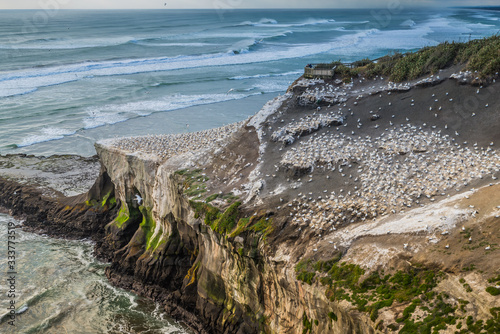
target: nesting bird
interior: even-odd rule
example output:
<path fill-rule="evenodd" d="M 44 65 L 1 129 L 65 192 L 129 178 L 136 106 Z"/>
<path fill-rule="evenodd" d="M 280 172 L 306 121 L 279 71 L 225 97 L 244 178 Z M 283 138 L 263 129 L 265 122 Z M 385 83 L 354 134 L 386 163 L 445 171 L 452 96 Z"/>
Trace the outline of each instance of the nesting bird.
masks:
<path fill-rule="evenodd" d="M 243 126 L 244 122 L 238 122 L 221 127 L 197 132 L 177 134 L 159 135 L 155 135 L 139 137 L 134 137 L 118 139 L 111 142 L 112 146 L 125 151 L 132 152 L 138 152 L 152 154 L 157 156 L 164 160 L 183 153 L 196 151 L 201 149 L 213 147 L 215 143 L 225 139 Z"/>

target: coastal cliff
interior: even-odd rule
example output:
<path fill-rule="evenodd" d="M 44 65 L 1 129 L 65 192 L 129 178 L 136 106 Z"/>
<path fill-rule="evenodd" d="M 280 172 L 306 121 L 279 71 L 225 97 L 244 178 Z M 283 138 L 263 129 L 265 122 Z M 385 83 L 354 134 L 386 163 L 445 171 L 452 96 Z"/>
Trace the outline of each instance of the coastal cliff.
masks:
<path fill-rule="evenodd" d="M 101 168 L 97 182 L 88 193 L 70 198 L 44 192 L 11 180 L 1 179 L 1 205 L 25 217 L 25 226 L 59 236 L 92 237 L 96 242 L 96 255 L 112 263 L 105 272 L 111 283 L 161 302 L 167 312 L 201 333 L 484 333 L 500 332 L 500 234 L 500 155 L 500 114 L 498 72 L 483 78 L 460 65 L 447 66 L 414 78 L 397 73 L 404 82 L 393 83 L 390 78 L 368 72 L 380 64 L 365 65 L 352 79 L 347 72 L 327 80 L 298 78 L 285 94 L 267 103 L 256 115 L 240 123 L 198 133 L 107 140 L 95 144 Z"/>
<path fill-rule="evenodd" d="M 305 318 L 319 320 L 314 332 L 334 332 L 373 333 L 372 324 L 368 317 L 358 312 L 351 312 L 329 302 L 323 290 L 303 285 L 296 278 L 291 253 L 296 252 L 293 248 L 287 249 L 288 238 L 264 234 L 259 231 L 249 230 L 236 236 L 219 233 L 206 224 L 183 193 L 185 179 L 175 163 L 161 165 L 151 156 L 136 156 L 97 145 L 97 151 L 102 162 L 115 187 L 115 194 L 121 205 L 118 217 L 106 226 L 107 242 L 115 250 L 111 265 L 106 274 L 114 284 L 137 292 L 165 303 L 168 312 L 183 319 L 200 332 L 243 333 L 273 332 L 278 333 L 302 333 Z M 261 220 L 267 213 L 262 211 L 253 220 Z M 285 219 L 281 218 L 274 221 L 285 225 Z M 136 194 L 143 199 L 137 204 Z M 328 315 L 335 314 L 335 322 Z"/>

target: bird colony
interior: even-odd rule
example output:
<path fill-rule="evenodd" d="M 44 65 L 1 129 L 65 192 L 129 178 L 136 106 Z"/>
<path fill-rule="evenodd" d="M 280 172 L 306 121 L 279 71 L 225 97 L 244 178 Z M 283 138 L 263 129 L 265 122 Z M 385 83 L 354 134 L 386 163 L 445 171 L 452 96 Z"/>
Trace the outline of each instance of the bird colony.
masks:
<path fill-rule="evenodd" d="M 439 76 L 430 75 L 430 77 L 413 84 L 408 82 L 404 83 L 385 82 L 383 81 L 383 77 L 377 76 L 373 79 L 374 84 L 370 84 L 370 79 L 363 78 L 354 80 L 349 83 L 345 83 L 333 85 L 329 83 L 325 84 L 321 82 L 311 80 L 307 85 L 304 81 L 306 80 L 299 81 L 295 86 L 303 86 L 307 87 L 303 93 L 298 98 L 299 105 L 304 106 L 315 104 L 319 102 L 333 104 L 340 104 L 346 102 L 350 94 L 367 94 L 371 95 L 383 92 L 409 91 L 413 86 L 426 84 L 440 81 Z M 355 84 L 364 84 L 362 88 L 355 88 Z M 380 80 L 384 83 L 380 86 Z"/>
<path fill-rule="evenodd" d="M 132 152 L 139 152 L 153 154 L 164 160 L 174 156 L 189 152 L 195 151 L 212 147 L 217 142 L 225 139 L 242 127 L 245 122 L 239 122 L 217 128 L 195 132 L 178 134 L 154 135 L 139 137 L 133 137 L 114 140 L 111 145 L 122 150 Z"/>
<path fill-rule="evenodd" d="M 316 115 L 316 113 L 301 118 L 297 121 L 293 121 L 273 132 L 270 138 L 274 141 L 282 142 L 284 144 L 291 144 L 295 141 L 295 137 L 304 134 L 309 134 L 318 130 L 321 128 L 333 125 L 343 125 L 343 115 L 339 113 L 331 112 L 325 115 L 322 114 Z"/>
<path fill-rule="evenodd" d="M 322 177 L 340 179 L 345 188 L 330 192 L 326 190 L 318 196 L 311 193 L 301 195 L 291 203 L 293 220 L 297 224 L 319 230 L 334 230 L 337 225 L 374 218 L 380 215 L 399 212 L 422 204 L 424 200 L 434 201 L 434 196 L 447 196 L 453 194 L 467 186 L 473 180 L 489 177 L 494 179 L 493 174 L 500 170 L 500 157 L 497 152 L 489 147 L 480 149 L 476 144 L 471 148 L 457 143 L 447 135 L 443 136 L 438 132 L 428 132 L 420 127 L 402 124 L 401 126 L 389 128 L 378 137 L 357 137 L 340 133 L 315 133 L 310 139 L 300 142 L 282 155 L 281 165 L 287 168 L 294 168 L 311 172 L 309 176 L 312 180 L 314 172 L 320 170 Z"/>
<path fill-rule="evenodd" d="M 332 104 L 343 103 L 348 100 L 346 98 L 348 90 L 352 89 L 353 85 L 351 84 L 345 84 L 340 86 L 336 86 L 331 84 L 319 85 L 321 86 L 308 87 L 302 94 L 298 96 L 298 104 L 304 106 L 314 104 L 320 101 Z"/>

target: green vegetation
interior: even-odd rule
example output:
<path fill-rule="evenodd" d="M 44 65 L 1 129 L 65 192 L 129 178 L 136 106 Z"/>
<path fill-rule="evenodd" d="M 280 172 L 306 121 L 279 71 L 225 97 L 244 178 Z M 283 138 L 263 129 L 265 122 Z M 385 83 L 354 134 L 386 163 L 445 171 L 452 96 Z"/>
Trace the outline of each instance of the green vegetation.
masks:
<path fill-rule="evenodd" d="M 228 203 L 230 203 L 234 201 L 239 199 L 239 197 L 234 195 L 234 194 L 230 192 L 230 193 L 223 195 L 222 198 L 223 199 Z"/>
<path fill-rule="evenodd" d="M 459 328 L 457 324 L 457 329 L 461 330 L 454 333 L 461 334 L 471 334 L 469 333 L 478 334 L 484 334 L 482 333 L 493 334 L 500 333 L 500 307 L 490 308 L 490 313 L 493 317 L 485 322 L 481 320 L 474 321 L 473 316 L 468 316 L 465 323 L 467 327 L 466 329 L 461 329 L 463 326 L 461 325 Z"/>
<path fill-rule="evenodd" d="M 259 220 L 253 225 L 249 227 L 249 229 L 255 232 L 260 233 L 263 235 L 263 239 L 265 239 L 273 230 L 273 228 L 272 219 L 266 218 L 264 217 Z"/>
<path fill-rule="evenodd" d="M 336 253 L 333 258 L 327 261 L 319 261 L 314 263 L 309 259 L 303 259 L 295 266 L 296 278 L 307 284 L 311 284 L 316 280 L 327 287 L 326 294 L 331 301 L 337 301 L 346 300 L 353 304 L 359 311 L 368 313 L 374 323 L 378 318 L 380 309 L 391 306 L 395 303 L 406 306 L 394 324 L 390 324 L 386 327 L 405 333 L 434 333 L 456 323 L 457 317 L 454 313 L 458 308 L 445 301 L 450 297 L 443 293 L 437 295 L 433 290 L 443 274 L 434 270 L 417 265 L 404 270 L 400 270 L 391 275 L 382 272 L 374 271 L 363 280 L 360 279 L 365 275 L 365 271 L 360 267 L 354 264 L 340 263 L 340 253 Z M 417 319 L 412 316 L 418 308 L 423 312 L 423 316 Z M 460 308 L 463 312 L 468 301 L 460 300 Z M 336 315 L 330 311 L 328 315 L 332 320 L 336 320 Z M 379 322 L 378 326 L 382 327 L 383 323 Z"/>
<path fill-rule="evenodd" d="M 129 220 L 130 216 L 129 217 L 129 212 L 127 206 L 124 204 L 122 204 L 117 216 L 114 221 L 116 226 L 120 228 L 122 227 L 125 222 Z"/>
<path fill-rule="evenodd" d="M 447 303 L 443 300 L 445 296 L 441 294 L 437 296 L 432 308 L 428 311 L 426 316 L 422 320 L 418 321 L 411 319 L 405 319 L 404 326 L 399 333 L 436 333 L 440 330 L 445 330 L 447 326 L 456 324 L 455 307 Z"/>
<path fill-rule="evenodd" d="M 472 333 L 477 334 L 487 334 L 500 333 L 500 308 L 493 308 L 489 311 L 493 317 L 487 321 L 481 320 L 474 321 L 473 317 L 469 316 L 464 323 L 456 321 L 460 318 L 456 312 L 466 313 L 465 307 L 469 302 L 458 298 L 458 307 L 447 301 L 450 297 L 445 293 L 438 294 L 433 290 L 437 285 L 439 280 L 445 274 L 419 265 L 415 265 L 403 271 L 397 271 L 392 275 L 374 271 L 363 280 L 360 279 L 366 272 L 360 267 L 353 264 L 339 263 L 341 253 L 337 253 L 331 260 L 314 262 L 310 259 L 302 259 L 295 267 L 297 279 L 311 285 L 316 279 L 327 288 L 326 295 L 332 301 L 348 300 L 361 312 L 369 313 L 372 321 L 377 321 L 379 309 L 391 306 L 395 303 L 406 306 L 395 322 L 385 327 L 402 334 L 437 333 L 452 326 L 457 327 L 455 333 L 460 334 Z M 312 326 L 311 322 L 303 315 L 304 333 L 308 332 Z M 328 312 L 328 317 L 337 322 L 337 316 L 332 312 Z M 489 280 L 491 284 L 500 281 L 500 276 Z M 384 327 L 383 322 L 381 321 L 376 325 L 380 331 Z M 418 308 L 420 316 L 416 317 L 413 315 Z M 465 279 L 460 279 L 461 284 L 466 285 Z M 494 288 L 496 293 L 498 289 Z"/>
<path fill-rule="evenodd" d="M 235 202 L 226 209 L 224 213 L 220 214 L 211 226 L 213 230 L 221 234 L 226 234 L 233 230 L 236 224 L 238 217 L 239 213 L 238 209 L 242 202 Z"/>
<path fill-rule="evenodd" d="M 122 228 L 124 224 L 130 220 L 134 220 L 140 217 L 141 212 L 138 210 L 131 207 L 130 211 L 126 204 L 122 204 L 117 216 L 114 220 L 114 224 L 119 228 Z"/>
<path fill-rule="evenodd" d="M 94 199 L 90 199 L 92 200 L 86 200 L 85 203 L 87 206 L 92 207 L 96 205 L 97 203 L 98 202 Z"/>
<path fill-rule="evenodd" d="M 295 268 L 296 276 L 297 279 L 304 282 L 305 283 L 311 285 L 316 274 L 314 270 L 312 268 L 312 260 L 308 259 L 310 260 L 302 260 L 297 264 Z"/>
<path fill-rule="evenodd" d="M 207 187 L 206 183 L 209 179 L 201 169 L 197 169 L 191 170 L 187 169 L 183 169 L 175 172 L 174 174 L 181 176 L 183 179 L 182 183 L 183 189 L 183 193 L 194 200 L 202 200 L 204 196 L 206 196 L 207 191 Z M 232 203 L 238 199 L 238 196 L 234 196 L 231 192 L 227 194 L 213 194 L 206 197 L 204 201 L 205 203 L 209 203 L 213 201 L 218 198 L 224 199 L 227 203 Z"/>
<path fill-rule="evenodd" d="M 494 296 L 500 295 L 500 289 L 492 286 L 488 287 L 487 286 L 486 290 L 488 293 Z"/>
<path fill-rule="evenodd" d="M 478 76 L 484 79 L 500 71 L 500 35 L 495 35 L 488 38 L 473 40 L 464 43 L 452 42 L 447 42 L 431 47 L 426 47 L 412 53 L 397 53 L 379 58 L 375 63 L 368 59 L 364 59 L 353 63 L 353 67 L 348 67 L 344 65 L 339 61 L 328 64 L 319 64 L 315 68 L 331 68 L 335 67 L 335 74 L 342 78 L 345 82 L 349 82 L 352 78 L 361 75 L 371 78 L 380 75 L 388 77 L 391 81 L 398 82 L 415 79 L 424 75 L 437 73 L 440 70 L 456 64 L 461 64 L 465 65 L 465 69 L 478 72 Z"/>
<path fill-rule="evenodd" d="M 329 318 L 334 321 L 337 321 L 338 319 L 337 315 L 333 312 L 329 312 L 328 315 Z"/>
<path fill-rule="evenodd" d="M 471 265 L 462 268 L 462 271 L 466 271 L 465 272 L 469 271 L 473 271 L 475 269 L 475 265 L 473 264 L 469 264 Z"/>
<path fill-rule="evenodd" d="M 214 200 L 219 197 L 219 194 L 213 194 L 209 196 L 205 199 L 205 203 L 209 203 L 213 201 Z"/>
<path fill-rule="evenodd" d="M 199 196 L 207 191 L 205 182 L 209 180 L 207 176 L 203 174 L 201 169 L 197 169 L 193 170 L 184 169 L 175 172 L 176 176 L 177 175 L 183 176 L 184 180 L 183 185 L 183 189 L 184 193 L 189 197 L 194 197 Z"/>
<path fill-rule="evenodd" d="M 145 234 L 146 250 L 152 249 L 154 251 L 161 244 L 160 239 L 161 241 L 161 233 L 159 233 L 153 238 L 154 233 L 156 228 L 156 223 L 152 216 L 152 208 L 147 208 L 143 206 L 139 206 L 139 209 L 142 214 L 142 221 L 140 226 L 143 230 Z"/>
<path fill-rule="evenodd" d="M 111 198 L 111 196 L 113 192 L 114 191 L 110 191 L 104 196 L 102 200 L 101 205 L 103 207 L 107 205 L 111 206 L 109 207 L 114 207 L 116 204 L 116 199 L 113 195 Z"/>
<path fill-rule="evenodd" d="M 498 277 L 495 277 L 488 279 L 488 282 L 491 283 L 500 283 L 500 275 L 496 276 Z"/>
<path fill-rule="evenodd" d="M 238 201 L 231 204 L 223 213 L 217 208 L 205 202 L 191 200 L 190 203 L 195 212 L 195 218 L 199 218 L 204 217 L 204 223 L 209 226 L 214 231 L 233 238 L 246 231 L 252 231 L 261 234 L 264 240 L 273 230 L 272 220 L 264 217 L 258 219 L 257 216 L 239 218 L 242 214 L 239 208 L 242 203 Z"/>
<path fill-rule="evenodd" d="M 304 312 L 303 319 L 303 334 L 311 333 L 312 331 L 312 324 L 309 320 L 306 314 Z"/>

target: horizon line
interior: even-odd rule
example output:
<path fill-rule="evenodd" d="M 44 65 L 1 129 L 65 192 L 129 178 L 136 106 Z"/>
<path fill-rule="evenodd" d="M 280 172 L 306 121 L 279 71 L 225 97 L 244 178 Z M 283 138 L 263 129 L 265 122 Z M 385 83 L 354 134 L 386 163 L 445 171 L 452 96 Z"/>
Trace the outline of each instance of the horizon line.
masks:
<path fill-rule="evenodd" d="M 375 6 L 373 7 L 313 7 L 315 8 L 307 7 L 296 7 L 292 8 L 276 7 L 271 7 L 259 8 L 249 7 L 226 9 L 226 11 L 251 10 L 326 10 L 324 9 L 331 10 L 337 9 L 348 10 L 373 9 L 383 9 L 387 6 Z M 166 7 L 150 8 L 143 8 L 137 7 L 139 8 L 61 8 L 57 10 L 67 11 L 76 10 L 101 10 L 105 11 L 110 10 L 122 10 L 126 11 L 131 10 L 160 10 L 158 9 L 167 10 L 218 10 L 218 8 L 209 7 L 203 8 L 170 8 Z M 406 6 L 410 9 L 435 8 L 462 8 L 481 9 L 496 8 L 500 9 L 500 6 L 495 5 L 487 6 L 441 6 L 437 5 L 433 6 L 415 5 L 417 6 Z M 0 8 L 0 11 L 23 10 L 43 10 L 43 8 Z"/>

